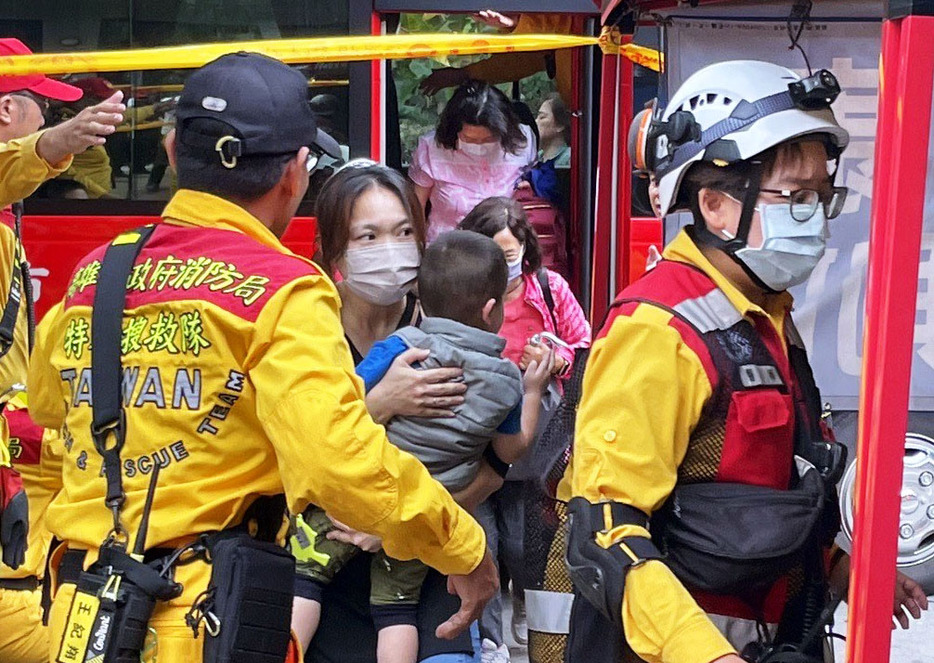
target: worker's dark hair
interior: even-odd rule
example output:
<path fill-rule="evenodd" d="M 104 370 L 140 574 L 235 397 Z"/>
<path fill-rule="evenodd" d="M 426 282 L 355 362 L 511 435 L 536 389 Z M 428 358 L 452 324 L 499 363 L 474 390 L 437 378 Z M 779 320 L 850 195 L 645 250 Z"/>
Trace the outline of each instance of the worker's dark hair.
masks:
<path fill-rule="evenodd" d="M 514 111 L 511 103 L 504 93 L 494 86 L 482 81 L 469 80 L 459 86 L 442 112 L 436 130 L 435 139 L 438 145 L 450 150 L 455 150 L 458 146 L 458 134 L 465 124 L 486 127 L 497 137 L 502 147 L 506 152 L 517 154 L 527 145 L 527 139 L 522 131 L 520 122 Z"/>
<path fill-rule="evenodd" d="M 334 274 L 338 263 L 345 253 L 350 237 L 350 221 L 355 203 L 368 189 L 381 188 L 393 193 L 401 202 L 412 225 L 414 239 L 420 251 L 424 250 L 426 239 L 426 224 L 423 206 L 419 202 L 411 183 L 398 172 L 386 166 L 375 164 L 364 166 L 348 166 L 335 173 L 325 182 L 318 195 L 315 205 L 318 232 L 319 262 L 329 274 Z"/>
<path fill-rule="evenodd" d="M 699 202 L 699 192 L 705 188 L 720 191 L 742 201 L 747 181 L 751 173 L 752 159 L 721 167 L 705 161 L 698 162 L 689 168 L 679 189 L 678 202 L 685 203 L 692 214 L 696 225 L 703 226 L 704 221 Z M 809 139 L 786 142 L 767 150 L 756 156 L 754 160 L 761 163 L 763 179 L 772 175 L 779 164 L 788 163 L 798 163 L 805 157 L 801 144 Z"/>
<path fill-rule="evenodd" d="M 428 316 L 446 318 L 474 327 L 483 328 L 482 309 L 490 298 L 502 303 L 507 285 L 508 271 L 503 252 L 494 241 L 476 233 L 454 230 L 443 234 L 426 249 L 419 271 L 419 296 L 423 309 Z"/>
<path fill-rule="evenodd" d="M 521 204 L 512 198 L 504 197 L 490 197 L 478 203 L 459 224 L 458 229 L 479 233 L 491 238 L 503 230 L 508 229 L 525 248 L 523 260 L 523 274 L 534 274 L 542 265 L 541 251 L 536 233 L 531 225 Z"/>
<path fill-rule="evenodd" d="M 194 131 L 207 136 L 215 135 L 219 138 L 230 133 L 229 125 L 210 118 L 195 118 L 188 121 L 183 129 L 179 130 L 175 144 L 178 187 L 204 192 L 234 201 L 248 202 L 258 199 L 270 191 L 280 180 L 288 162 L 296 157 L 297 153 L 268 156 L 238 156 L 235 168 L 227 168 L 221 163 L 220 156 L 216 151 L 199 146 L 193 146 L 185 143 L 182 131 Z"/>
<path fill-rule="evenodd" d="M 546 102 L 551 103 L 551 110 L 555 123 L 566 143 L 570 144 L 571 140 L 571 118 L 572 116 L 560 94 L 556 93 L 552 93 L 545 98 L 542 105 Z"/>

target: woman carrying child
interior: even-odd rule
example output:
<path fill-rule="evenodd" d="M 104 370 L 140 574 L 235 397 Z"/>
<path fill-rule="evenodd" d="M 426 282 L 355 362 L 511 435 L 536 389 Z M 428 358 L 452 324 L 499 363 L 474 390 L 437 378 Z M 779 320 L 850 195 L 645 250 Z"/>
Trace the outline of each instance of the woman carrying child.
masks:
<path fill-rule="evenodd" d="M 363 160 L 352 162 L 328 179 L 317 200 L 320 264 L 329 274 L 343 277 L 337 285 L 342 301 L 341 318 L 355 364 L 359 363 L 375 344 L 400 328 L 421 323 L 422 313 L 412 289 L 425 244 L 425 217 L 412 188 L 402 175 L 384 166 Z M 370 555 L 356 555 L 321 595 L 306 576 L 297 575 L 292 627 L 306 648 L 305 659 L 307 663 L 376 663 L 376 635 L 369 609 L 370 583 Z M 372 417 L 383 424 L 395 416 L 453 417 L 453 408 L 463 403 L 466 387 L 458 380 L 463 372 L 456 368 L 417 370 L 411 364 L 427 359 L 427 351 L 412 349 L 397 357 L 381 382 L 367 394 L 366 403 Z M 419 612 L 422 660 L 433 663 L 470 663 L 475 646 L 468 635 L 452 641 L 434 637 L 435 628 L 456 610 L 456 600 L 447 595 L 445 577 L 431 570 L 422 590 Z M 484 500 L 503 480 L 484 462 L 475 481 L 456 497 L 469 508 Z M 336 524 L 326 538 L 351 543 L 373 552 L 379 549 L 379 541 Z"/>

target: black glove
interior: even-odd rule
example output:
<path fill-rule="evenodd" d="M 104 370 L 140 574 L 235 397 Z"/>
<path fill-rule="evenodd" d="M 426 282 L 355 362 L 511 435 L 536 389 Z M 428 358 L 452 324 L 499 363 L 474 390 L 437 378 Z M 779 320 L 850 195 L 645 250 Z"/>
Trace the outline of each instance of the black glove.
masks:
<path fill-rule="evenodd" d="M 28 502 L 20 476 L 13 467 L 2 466 L 0 470 L 0 547 L 2 547 L 2 563 L 16 570 L 24 562 L 27 546 L 28 524 Z"/>

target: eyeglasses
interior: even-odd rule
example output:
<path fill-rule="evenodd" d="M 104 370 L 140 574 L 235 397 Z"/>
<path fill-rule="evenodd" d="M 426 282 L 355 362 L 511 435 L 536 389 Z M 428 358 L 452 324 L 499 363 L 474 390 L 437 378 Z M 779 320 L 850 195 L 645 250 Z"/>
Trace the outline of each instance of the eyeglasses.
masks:
<path fill-rule="evenodd" d="M 12 96 L 20 96 L 31 100 L 38 106 L 43 117 L 47 117 L 49 113 L 50 107 L 49 101 L 47 99 L 28 90 L 20 90 L 14 92 L 8 93 Z"/>
<path fill-rule="evenodd" d="M 823 191 L 811 189 L 801 189 L 795 190 L 759 189 L 760 192 L 778 195 L 788 199 L 792 218 L 801 223 L 810 220 L 817 211 L 818 205 L 823 205 L 826 219 L 834 219 L 842 212 L 848 191 L 847 187 L 831 187 Z"/>

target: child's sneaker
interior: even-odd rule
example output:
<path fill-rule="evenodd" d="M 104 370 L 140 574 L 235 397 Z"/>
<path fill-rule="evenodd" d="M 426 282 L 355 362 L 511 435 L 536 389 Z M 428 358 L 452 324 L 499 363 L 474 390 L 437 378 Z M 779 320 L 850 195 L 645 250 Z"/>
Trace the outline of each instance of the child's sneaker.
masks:
<path fill-rule="evenodd" d="M 512 605 L 513 609 L 511 621 L 511 628 L 513 637 L 518 645 L 525 646 L 528 644 L 528 629 L 525 606 L 523 601 L 514 600 Z"/>
<path fill-rule="evenodd" d="M 510 657 L 508 648 L 504 643 L 498 647 L 492 640 L 484 638 L 481 644 L 481 655 L 480 657 L 481 663 L 510 663 Z"/>

